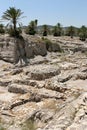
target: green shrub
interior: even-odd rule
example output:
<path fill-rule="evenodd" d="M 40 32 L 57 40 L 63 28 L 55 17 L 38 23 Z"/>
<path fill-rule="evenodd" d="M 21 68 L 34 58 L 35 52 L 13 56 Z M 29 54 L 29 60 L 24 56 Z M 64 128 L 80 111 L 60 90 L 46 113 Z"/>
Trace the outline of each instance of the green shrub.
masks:
<path fill-rule="evenodd" d="M 1 30 L 0 28 L 0 34 L 4 34 L 5 32 L 5 30 L 3 29 Z"/>
<path fill-rule="evenodd" d="M 4 34 L 5 32 L 3 24 L 0 24 L 0 34 Z"/>
<path fill-rule="evenodd" d="M 14 31 L 13 29 L 10 29 L 7 31 L 10 36 L 12 37 L 17 36 L 18 38 L 19 34 L 20 36 L 21 30 L 18 30 Z"/>
<path fill-rule="evenodd" d="M 87 36 L 83 33 L 79 33 L 79 38 L 81 41 L 85 41 Z"/>
<path fill-rule="evenodd" d="M 63 51 L 58 43 L 54 43 L 49 40 L 50 39 L 44 38 L 42 36 L 42 39 L 46 45 L 47 52 L 48 51 L 52 52 L 50 51 L 57 52 L 63 52 Z"/>
<path fill-rule="evenodd" d="M 47 31 L 44 31 L 43 34 L 43 36 L 47 36 Z"/>
<path fill-rule="evenodd" d="M 22 126 L 22 130 L 36 130 L 35 125 L 33 120 L 30 119 L 26 121 Z"/>
<path fill-rule="evenodd" d="M 0 126 L 0 130 L 6 130 L 1 124 Z"/>
<path fill-rule="evenodd" d="M 87 37 L 87 28 L 83 25 L 79 30 L 79 38 L 81 41 L 85 41 Z"/>
<path fill-rule="evenodd" d="M 31 35 L 35 35 L 37 31 L 36 32 L 37 24 L 37 20 L 33 20 L 35 21 L 31 21 L 25 31 L 25 33 Z"/>
<path fill-rule="evenodd" d="M 46 49 L 49 50 L 49 47 L 52 46 L 52 43 L 49 39 L 45 38 L 42 37 L 42 39 L 46 45 Z"/>

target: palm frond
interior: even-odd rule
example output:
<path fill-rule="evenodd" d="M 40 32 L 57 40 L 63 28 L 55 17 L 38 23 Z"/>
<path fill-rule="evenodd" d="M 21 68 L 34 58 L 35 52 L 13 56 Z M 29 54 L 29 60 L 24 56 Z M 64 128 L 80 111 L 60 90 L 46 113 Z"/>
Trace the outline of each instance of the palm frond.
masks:
<path fill-rule="evenodd" d="M 4 12 L 2 16 L 2 20 L 9 21 L 11 22 L 7 24 L 9 25 L 10 23 L 12 26 L 12 23 L 15 28 L 18 22 L 19 24 L 19 20 L 22 18 L 24 18 L 24 16 L 21 17 L 21 15 L 24 13 L 19 9 L 14 8 L 16 7 L 9 7 L 9 9 L 8 9 Z"/>

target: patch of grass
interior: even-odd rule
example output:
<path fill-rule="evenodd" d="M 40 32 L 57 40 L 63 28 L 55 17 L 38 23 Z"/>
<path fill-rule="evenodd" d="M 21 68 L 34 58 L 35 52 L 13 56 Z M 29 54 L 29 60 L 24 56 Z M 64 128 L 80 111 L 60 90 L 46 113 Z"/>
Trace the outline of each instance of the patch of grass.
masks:
<path fill-rule="evenodd" d="M 2 120 L 0 116 L 0 130 L 6 130 L 3 126 Z"/>
<path fill-rule="evenodd" d="M 46 46 L 47 51 L 53 52 L 51 51 L 56 52 L 63 52 L 63 51 L 60 46 L 59 44 L 55 43 L 54 43 L 50 40 L 46 38 L 42 37 L 43 42 L 47 45 Z"/>
<path fill-rule="evenodd" d="M 27 120 L 22 126 L 22 130 L 36 130 L 36 127 L 34 121 L 31 119 Z"/>
<path fill-rule="evenodd" d="M 0 125 L 0 130 L 6 130 L 1 124 Z"/>
<path fill-rule="evenodd" d="M 42 39 L 46 45 L 46 49 L 49 50 L 49 47 L 52 46 L 52 43 L 49 39 L 42 37 Z"/>

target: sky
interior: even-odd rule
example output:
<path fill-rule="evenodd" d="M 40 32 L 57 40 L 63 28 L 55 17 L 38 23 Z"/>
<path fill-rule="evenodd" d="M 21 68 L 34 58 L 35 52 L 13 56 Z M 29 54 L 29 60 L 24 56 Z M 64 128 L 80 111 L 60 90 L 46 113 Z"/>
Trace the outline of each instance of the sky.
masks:
<path fill-rule="evenodd" d="M 24 11 L 23 16 L 27 16 L 21 20 L 23 24 L 24 25 L 28 25 L 32 19 L 33 20 L 38 19 L 38 25 L 48 24 L 51 25 L 56 25 L 58 23 L 62 23 L 60 24 L 64 27 L 72 25 L 77 27 L 81 27 L 83 25 L 87 26 L 87 0 L 0 0 L 0 18 L 7 9 L 9 9 L 9 7 L 14 7 L 18 9 L 22 9 L 21 10 L 23 13 Z"/>

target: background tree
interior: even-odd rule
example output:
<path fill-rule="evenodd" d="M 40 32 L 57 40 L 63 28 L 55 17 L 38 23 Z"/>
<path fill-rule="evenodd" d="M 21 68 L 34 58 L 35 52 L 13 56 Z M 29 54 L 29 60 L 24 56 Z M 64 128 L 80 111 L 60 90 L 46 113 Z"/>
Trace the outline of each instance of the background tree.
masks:
<path fill-rule="evenodd" d="M 38 21 L 36 18 L 34 22 L 35 22 L 35 30 L 37 34 L 37 29 Z"/>
<path fill-rule="evenodd" d="M 7 21 L 9 21 L 8 26 L 11 25 L 12 26 L 13 36 L 14 36 L 18 35 L 17 24 L 20 24 L 19 21 L 22 17 L 20 16 L 24 13 L 20 11 L 22 10 L 18 9 L 17 9 L 13 7 L 8 7 L 10 8 L 6 10 L 2 16 L 2 20 L 3 19 Z"/>
<path fill-rule="evenodd" d="M 42 30 L 43 36 L 47 36 L 48 34 L 48 27 L 45 23 L 42 27 L 43 32 Z"/>
<path fill-rule="evenodd" d="M 37 31 L 37 24 L 38 20 L 36 18 L 35 20 L 30 22 L 25 32 L 28 34 L 33 35 L 35 35 Z"/>
<path fill-rule="evenodd" d="M 71 26 L 69 26 L 66 31 L 66 35 L 71 37 L 72 39 L 74 35 L 75 37 L 75 27 Z"/>
<path fill-rule="evenodd" d="M 5 32 L 4 25 L 2 24 L 0 24 L 0 34 L 4 34 Z"/>
<path fill-rule="evenodd" d="M 62 34 L 62 27 L 60 23 L 57 24 L 58 32 L 58 36 L 61 36 Z"/>
<path fill-rule="evenodd" d="M 35 20 L 34 23 L 35 21 L 35 25 L 37 28 L 38 21 L 36 18 Z"/>
<path fill-rule="evenodd" d="M 58 30 L 57 26 L 54 26 L 53 29 L 53 36 L 58 36 Z"/>
<path fill-rule="evenodd" d="M 82 26 L 81 27 L 78 32 L 78 33 L 80 40 L 85 41 L 87 37 L 87 29 L 84 25 Z"/>
<path fill-rule="evenodd" d="M 56 36 L 61 36 L 62 34 L 62 27 L 60 23 L 57 24 L 57 25 L 53 27 L 53 35 Z"/>

